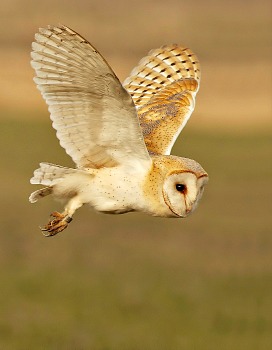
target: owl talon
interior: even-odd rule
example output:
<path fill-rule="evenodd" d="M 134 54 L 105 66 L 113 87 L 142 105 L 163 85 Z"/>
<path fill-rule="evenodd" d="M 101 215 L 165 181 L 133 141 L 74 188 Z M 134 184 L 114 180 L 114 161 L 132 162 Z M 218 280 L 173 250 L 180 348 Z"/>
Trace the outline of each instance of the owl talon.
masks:
<path fill-rule="evenodd" d="M 68 216 L 69 215 L 58 213 L 59 212 L 54 212 L 50 215 L 55 218 L 52 220 L 47 224 L 43 227 L 40 227 L 40 228 L 46 238 L 47 237 L 53 236 L 64 230 L 72 220 L 72 217 Z"/>

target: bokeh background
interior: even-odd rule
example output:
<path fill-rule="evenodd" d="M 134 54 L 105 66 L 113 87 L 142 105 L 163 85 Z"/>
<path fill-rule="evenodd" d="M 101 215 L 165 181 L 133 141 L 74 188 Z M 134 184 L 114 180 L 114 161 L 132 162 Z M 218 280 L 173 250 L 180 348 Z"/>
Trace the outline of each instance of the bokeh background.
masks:
<path fill-rule="evenodd" d="M 0 10 L 0 119 L 1 127 L 0 150 L 1 155 L 0 288 L 0 349 L 198 349 L 202 350 L 223 349 L 269 349 L 272 341 L 272 306 L 271 137 L 271 3 L 267 0 L 206 1 L 160 0 L 133 1 L 77 0 L 2 0 Z M 51 125 L 46 106 L 32 80 L 33 72 L 29 65 L 31 44 L 38 27 L 58 23 L 66 24 L 91 41 L 107 59 L 122 81 L 134 66 L 151 48 L 174 42 L 182 43 L 196 51 L 202 65 L 202 80 L 195 111 L 174 148 L 174 153 L 195 159 L 209 172 L 210 181 L 198 210 L 186 220 L 162 219 L 136 214 L 109 216 L 95 213 L 86 207 L 79 210 L 68 230 L 51 239 L 44 238 L 37 226 L 46 223 L 50 212 L 62 209 L 59 204 L 48 198 L 35 205 L 28 203 L 29 193 L 35 189 L 29 183 L 29 179 L 41 160 L 71 166 L 72 162 L 58 143 Z"/>

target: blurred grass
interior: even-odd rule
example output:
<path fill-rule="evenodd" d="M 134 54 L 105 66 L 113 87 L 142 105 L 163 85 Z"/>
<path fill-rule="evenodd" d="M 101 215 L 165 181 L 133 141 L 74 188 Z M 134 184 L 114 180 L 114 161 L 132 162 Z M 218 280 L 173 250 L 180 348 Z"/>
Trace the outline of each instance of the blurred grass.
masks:
<path fill-rule="evenodd" d="M 207 350 L 220 349 L 245 350 L 268 349 L 271 344 L 272 312 L 271 292 L 272 288 L 271 187 L 271 141 L 268 131 L 245 133 L 204 132 L 186 127 L 175 147 L 174 154 L 183 155 L 198 160 L 209 173 L 210 181 L 198 210 L 186 220 L 160 219 L 138 214 L 111 216 L 97 214 L 85 207 L 79 210 L 68 230 L 51 239 L 44 238 L 39 231 L 38 225 L 46 222 L 49 212 L 62 207 L 49 198 L 35 205 L 28 204 L 28 194 L 35 188 L 27 183 L 39 161 L 48 161 L 70 166 L 71 162 L 59 146 L 47 115 L 40 116 L 38 122 L 28 121 L 16 115 L 1 121 L 1 137 L 0 142 L 2 189 L 0 251 L 0 349 L 196 349 Z"/>
<path fill-rule="evenodd" d="M 32 0 L 4 0 L 0 10 L 0 79 L 0 124 L 1 186 L 0 285 L 0 349 L 90 349 L 94 350 L 135 349 L 265 350 L 271 348 L 272 308 L 271 167 L 271 2 L 267 0 L 225 2 L 212 0 L 188 2 L 178 0 L 146 2 L 118 0 L 111 4 L 102 0 L 66 0 L 39 2 Z M 174 154 L 190 157 L 200 162 L 210 175 L 210 182 L 198 210 L 186 220 L 159 219 L 137 214 L 110 216 L 97 214 L 86 207 L 79 210 L 68 230 L 51 239 L 43 238 L 37 226 L 46 223 L 50 212 L 63 209 L 49 197 L 33 206 L 28 201 L 29 193 L 36 187 L 29 185 L 29 179 L 41 160 L 71 166 L 71 161 L 60 147 L 50 124 L 44 103 L 32 82 L 33 72 L 29 64 L 30 44 L 38 27 L 61 22 L 74 28 L 94 44 L 108 60 L 122 81 L 131 69 L 149 49 L 171 42 L 180 42 L 192 48 L 201 60 L 203 75 L 195 113 L 175 146 Z"/>

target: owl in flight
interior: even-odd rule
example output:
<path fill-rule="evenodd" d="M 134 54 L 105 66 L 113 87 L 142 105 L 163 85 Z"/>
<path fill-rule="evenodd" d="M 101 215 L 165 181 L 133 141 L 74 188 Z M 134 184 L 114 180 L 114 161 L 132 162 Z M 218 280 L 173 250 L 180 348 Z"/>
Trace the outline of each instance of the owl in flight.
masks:
<path fill-rule="evenodd" d="M 64 230 L 71 221 L 74 212 L 84 204 L 88 204 L 99 212 L 115 214 L 137 211 L 160 217 L 184 218 L 194 211 L 202 195 L 208 176 L 204 169 L 194 160 L 170 155 L 173 144 L 194 110 L 195 98 L 200 82 L 200 67 L 197 57 L 190 49 L 176 45 L 165 46 L 151 51 L 139 63 L 122 85 L 108 63 L 90 43 L 70 28 L 62 25 L 39 29 L 32 46 L 32 66 L 36 73 L 34 80 L 48 106 L 52 122 L 61 145 L 71 157 L 76 165 L 74 169 L 48 163 L 41 163 L 31 179 L 31 184 L 38 184 L 46 186 L 32 193 L 29 199 L 31 203 L 51 194 L 57 199 L 64 200 L 66 204 L 63 213 L 53 212 L 51 221 L 41 229 L 46 236 L 52 236 Z"/>

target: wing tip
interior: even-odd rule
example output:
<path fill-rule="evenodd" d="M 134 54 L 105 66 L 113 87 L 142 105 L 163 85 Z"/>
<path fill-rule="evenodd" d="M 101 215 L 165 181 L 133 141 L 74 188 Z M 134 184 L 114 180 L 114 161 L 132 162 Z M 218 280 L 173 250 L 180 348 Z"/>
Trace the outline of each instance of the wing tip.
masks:
<path fill-rule="evenodd" d="M 39 38 L 40 35 L 44 36 L 49 37 L 54 34 L 58 35 L 59 34 L 63 33 L 65 31 L 71 33 L 69 34 L 75 33 L 73 30 L 64 24 L 60 23 L 56 24 L 50 24 L 43 27 L 39 27 L 37 32 L 35 35 L 35 41 L 37 36 Z"/>

